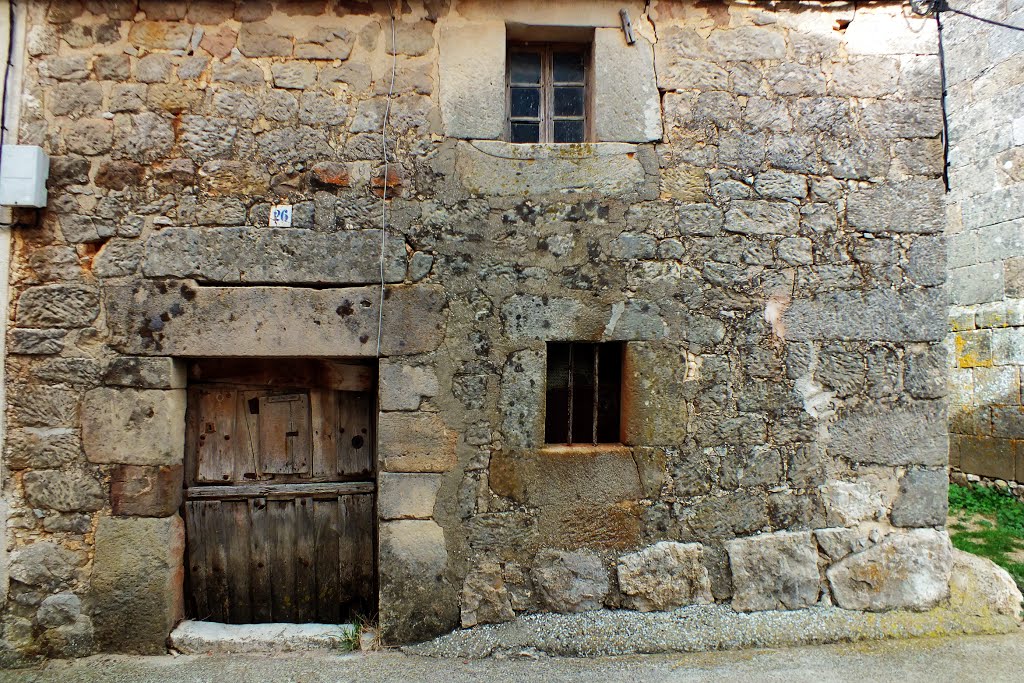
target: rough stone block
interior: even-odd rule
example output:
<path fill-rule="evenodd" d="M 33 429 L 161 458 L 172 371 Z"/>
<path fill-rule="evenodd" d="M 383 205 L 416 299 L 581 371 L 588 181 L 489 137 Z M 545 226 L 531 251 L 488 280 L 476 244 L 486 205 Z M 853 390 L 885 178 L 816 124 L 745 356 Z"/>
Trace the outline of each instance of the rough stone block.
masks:
<path fill-rule="evenodd" d="M 238 37 L 238 50 L 247 57 L 271 57 L 276 56 L 287 57 L 292 55 L 293 48 L 291 36 L 283 27 L 261 22 L 248 22 L 241 26 Z"/>
<path fill-rule="evenodd" d="M 18 385 L 8 385 L 8 413 L 9 427 L 74 428 L 78 427 L 78 393 L 65 389 L 54 387 Z"/>
<path fill-rule="evenodd" d="M 380 414 L 378 422 L 378 439 L 379 455 L 384 470 L 392 472 L 447 472 L 456 464 L 455 450 L 456 433 L 448 429 L 441 418 L 436 413 L 415 413 L 393 412 Z"/>
<path fill-rule="evenodd" d="M 165 357 L 117 357 L 110 361 L 103 378 L 105 385 L 150 389 L 183 389 L 187 386 L 186 367 L 184 362 Z"/>
<path fill-rule="evenodd" d="M 883 183 L 851 193 L 848 200 L 847 219 L 849 227 L 868 232 L 927 233 L 941 233 L 945 226 L 945 214 L 943 210 L 943 187 L 939 180 L 910 180 Z"/>
<path fill-rule="evenodd" d="M 242 227 L 213 229 L 171 228 L 157 232 L 147 240 L 143 269 L 148 277 L 192 277 L 210 283 L 327 284 L 348 285 L 378 282 L 380 277 L 379 266 L 381 239 L 379 230 L 353 231 L 326 233 L 294 228 L 277 229 Z M 406 248 L 403 238 L 392 235 L 388 239 L 385 261 L 385 281 L 402 282 L 406 274 Z"/>
<path fill-rule="evenodd" d="M 51 509 L 63 512 L 95 511 L 103 507 L 105 495 L 99 480 L 92 473 L 77 469 L 72 471 L 36 470 L 26 472 L 23 478 L 25 496 L 31 506 L 38 508 Z"/>
<path fill-rule="evenodd" d="M 59 468 L 79 458 L 81 454 L 81 447 L 77 430 L 68 428 L 43 427 L 11 429 L 6 435 L 6 449 L 9 467 L 13 469 L 42 469 Z"/>
<path fill-rule="evenodd" d="M 1024 327 L 1014 327 L 1012 328 L 997 329 L 992 331 L 992 359 L 995 365 L 1024 365 Z"/>
<path fill-rule="evenodd" d="M 505 584 L 502 566 L 496 563 L 484 563 L 467 574 L 461 594 L 461 621 L 463 628 L 469 628 L 480 624 L 508 622 L 515 617 L 509 592 Z"/>
<path fill-rule="evenodd" d="M 959 444 L 960 468 L 966 472 L 988 477 L 1007 480 L 1013 480 L 1018 473 L 1016 464 L 1017 452 L 1013 440 L 983 436 L 962 436 L 958 438 Z"/>
<path fill-rule="evenodd" d="M 714 602 L 707 570 L 702 563 L 703 545 L 694 543 L 686 544 L 663 541 L 636 552 L 621 556 L 618 561 L 617 572 L 620 590 L 627 596 L 625 603 L 628 607 L 642 611 L 655 611 L 668 610 L 691 604 L 709 604 Z"/>
<path fill-rule="evenodd" d="M 811 606 L 818 601 L 820 579 L 817 564 L 817 547 L 810 532 L 779 532 L 725 542 L 733 575 L 733 594 L 732 607 L 738 611 L 758 611 L 780 609 L 798 609 Z"/>
<path fill-rule="evenodd" d="M 992 411 L 992 432 L 994 436 L 1012 439 L 1024 440 L 1024 407 L 1010 405 L 1012 406 L 993 406 Z"/>
<path fill-rule="evenodd" d="M 839 526 L 854 526 L 864 522 L 872 522 L 884 519 L 891 497 L 878 486 L 879 482 L 870 480 L 850 482 L 830 480 L 819 487 L 826 512 L 828 524 Z"/>
<path fill-rule="evenodd" d="M 54 284 L 31 287 L 24 290 L 18 300 L 16 321 L 19 326 L 31 328 L 71 328 L 87 326 L 96 318 L 99 312 L 99 293 L 95 287 L 73 284 Z"/>
<path fill-rule="evenodd" d="M 622 413 L 624 442 L 631 445 L 674 445 L 684 443 L 688 435 L 688 421 L 689 409 L 687 400 L 694 386 L 687 376 L 688 357 L 685 349 L 677 345 L 653 343 L 631 343 L 626 346 L 623 379 L 623 409 Z"/>
<path fill-rule="evenodd" d="M 909 349 L 905 357 L 906 368 L 904 374 L 904 387 L 913 397 L 925 399 L 932 398 L 941 398 L 947 394 L 947 374 L 949 359 L 945 346 L 937 344 L 921 348 Z"/>
<path fill-rule="evenodd" d="M 619 28 L 597 28 L 594 33 L 593 53 L 594 75 L 593 110 L 595 139 L 604 142 L 645 142 L 659 140 L 662 136 L 662 119 L 660 95 L 656 86 L 653 46 L 642 36 L 637 34 L 634 45 L 627 44 Z"/>
<path fill-rule="evenodd" d="M 1018 368 L 1014 366 L 999 366 L 997 367 L 976 367 L 972 370 L 974 377 L 974 403 L 978 405 L 1012 404 L 1020 404 L 1020 373 Z"/>
<path fill-rule="evenodd" d="M 54 592 L 58 587 L 66 586 L 86 559 L 83 553 L 70 550 L 52 541 L 35 541 L 11 551 L 8 572 L 10 579 L 29 586 L 36 586 Z"/>
<path fill-rule="evenodd" d="M 440 387 L 435 372 L 428 367 L 412 366 L 388 362 L 380 364 L 379 384 L 380 388 L 379 408 L 383 411 L 410 411 L 419 410 L 422 399 L 437 396 L 440 391 Z"/>
<path fill-rule="evenodd" d="M 45 628 L 51 628 L 74 623 L 81 612 L 81 600 L 77 595 L 71 592 L 62 592 L 57 594 L 49 596 L 42 601 L 37 609 L 34 621 L 38 625 Z"/>
<path fill-rule="evenodd" d="M 459 603 L 457 593 L 444 576 L 449 561 L 443 529 L 431 520 L 402 520 L 381 523 L 379 527 L 379 558 L 381 593 L 381 625 L 385 638 L 390 642 L 409 642 L 421 640 L 452 630 L 459 622 Z"/>
<path fill-rule="evenodd" d="M 826 572 L 836 604 L 842 608 L 870 611 L 884 611 L 892 609 L 924 610 L 933 607 L 948 597 L 952 563 L 952 547 L 947 533 L 928 529 L 917 529 L 906 532 L 895 532 L 885 537 L 881 542 L 862 551 L 850 554 L 829 568 Z"/>
<path fill-rule="evenodd" d="M 784 59 L 786 54 L 785 39 L 781 33 L 771 28 L 750 26 L 735 28 L 714 30 L 708 38 L 707 45 L 719 61 L 755 61 Z"/>
<path fill-rule="evenodd" d="M 182 461 L 184 452 L 185 390 L 150 390 L 99 388 L 86 393 L 82 408 L 82 436 L 83 448 L 90 462 L 142 465 L 179 465 Z"/>
<path fill-rule="evenodd" d="M 192 36 L 193 30 L 190 24 L 172 22 L 152 21 L 141 21 L 132 24 L 128 35 L 128 41 L 135 46 L 141 48 L 161 50 L 186 50 Z"/>
<path fill-rule="evenodd" d="M 117 516 L 168 517 L 176 513 L 181 504 L 183 493 L 183 464 L 167 466 L 120 465 L 114 470 L 111 480 L 111 504 L 113 514 Z"/>
<path fill-rule="evenodd" d="M 376 356 L 380 291 L 374 287 L 322 289 L 275 287 L 196 287 L 186 282 L 169 282 L 108 286 L 103 295 L 114 348 L 129 355 L 213 357 L 320 357 L 327 358 Z M 444 336 L 446 298 L 441 288 L 431 285 L 391 286 L 385 296 L 381 356 L 394 356 L 434 351 Z"/>
<path fill-rule="evenodd" d="M 968 605 L 974 605 L 973 614 L 985 617 L 995 614 L 1013 617 L 1019 622 L 1021 618 L 1022 601 L 1024 597 L 1013 579 L 1007 571 L 990 560 L 958 549 L 953 549 L 953 566 L 950 582 L 950 604 L 955 611 L 964 611 Z"/>
<path fill-rule="evenodd" d="M 793 235 L 799 227 L 799 208 L 788 203 L 740 200 L 732 202 L 725 216 L 724 230 L 749 235 L 765 235 L 774 234 Z"/>
<path fill-rule="evenodd" d="M 911 465 L 946 466 L 948 444 L 946 422 L 946 412 L 942 403 L 933 401 L 900 406 L 867 405 L 855 410 L 844 410 L 829 431 L 831 442 L 828 447 L 830 453 L 856 463 L 890 465 Z"/>
<path fill-rule="evenodd" d="M 599 556 L 589 551 L 577 551 L 573 552 L 547 549 L 538 553 L 534 560 L 532 574 L 534 584 L 543 603 L 550 611 L 566 613 L 600 610 L 609 591 L 608 572 Z"/>
<path fill-rule="evenodd" d="M 890 341 L 939 341 L 944 339 L 946 331 L 946 300 L 941 287 L 899 293 L 889 290 L 875 289 L 864 292 L 852 291 L 839 291 L 823 293 L 812 299 L 797 299 L 789 306 L 782 318 L 785 338 L 790 341 L 837 339 L 841 340 Z"/>
<path fill-rule="evenodd" d="M 90 599 L 97 643 L 102 651 L 140 654 L 162 654 L 166 652 L 166 640 L 172 628 L 183 617 L 183 566 L 185 535 L 182 519 L 176 515 L 168 518 L 122 518 L 100 517 L 96 532 Z"/>
<path fill-rule="evenodd" d="M 435 502 L 441 483 L 441 476 L 437 474 L 423 474 L 382 472 L 379 476 L 378 505 L 378 516 L 384 520 L 411 519 L 432 519 Z"/>
<path fill-rule="evenodd" d="M 51 355 L 60 353 L 64 346 L 64 339 L 67 333 L 65 330 L 40 329 L 14 329 L 9 332 L 7 344 L 9 353 L 13 354 L 36 355 Z"/>
<path fill-rule="evenodd" d="M 468 24 L 442 26 L 439 38 L 439 96 L 442 122 L 447 137 L 468 139 L 499 139 L 503 133 L 505 122 L 505 62 L 506 50 L 505 25 L 503 21 L 487 21 Z M 474 36 L 474 40 L 465 40 L 468 35 Z"/>
<path fill-rule="evenodd" d="M 900 487 L 891 511 L 891 519 L 894 526 L 908 527 L 945 526 L 948 509 L 948 476 L 945 470 L 929 470 L 914 468 L 907 471 L 900 481 Z"/>
<path fill-rule="evenodd" d="M 541 409 L 544 393 L 546 361 L 546 356 L 542 351 L 524 350 L 511 354 L 502 371 L 499 398 L 499 409 L 502 415 L 502 430 L 506 443 L 513 448 L 532 448 L 543 442 L 544 424 L 544 415 Z"/>

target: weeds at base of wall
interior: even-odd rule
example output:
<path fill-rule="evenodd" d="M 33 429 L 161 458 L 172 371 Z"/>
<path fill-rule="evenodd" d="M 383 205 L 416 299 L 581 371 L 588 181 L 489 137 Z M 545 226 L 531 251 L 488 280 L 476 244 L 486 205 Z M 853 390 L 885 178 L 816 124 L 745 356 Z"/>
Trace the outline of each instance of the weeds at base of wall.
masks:
<path fill-rule="evenodd" d="M 972 485 L 964 486 L 951 482 L 949 489 L 950 516 L 948 526 L 954 547 L 989 559 L 1008 571 L 1019 587 L 1024 589 L 1024 503 L 1013 496 L 1005 489 L 993 486 Z"/>

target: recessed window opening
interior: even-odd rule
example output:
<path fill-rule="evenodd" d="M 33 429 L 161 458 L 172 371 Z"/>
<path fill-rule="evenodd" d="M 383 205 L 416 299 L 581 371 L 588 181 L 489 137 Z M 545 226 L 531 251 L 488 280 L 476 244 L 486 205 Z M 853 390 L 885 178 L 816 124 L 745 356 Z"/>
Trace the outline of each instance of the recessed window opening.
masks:
<path fill-rule="evenodd" d="M 621 390 L 623 345 L 619 343 L 548 342 L 547 347 L 547 374 L 545 428 L 545 444 L 585 444 L 620 443 Z"/>
<path fill-rule="evenodd" d="M 509 43 L 507 60 L 507 139 L 514 143 L 580 143 L 588 140 L 589 45 L 579 43 Z"/>

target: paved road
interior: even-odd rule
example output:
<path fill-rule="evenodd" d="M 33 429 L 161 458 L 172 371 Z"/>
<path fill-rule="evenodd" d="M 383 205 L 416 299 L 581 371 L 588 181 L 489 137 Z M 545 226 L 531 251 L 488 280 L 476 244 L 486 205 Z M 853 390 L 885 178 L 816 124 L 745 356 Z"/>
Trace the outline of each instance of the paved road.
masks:
<path fill-rule="evenodd" d="M 590 659 L 536 658 L 489 659 L 477 661 L 423 658 L 392 652 L 330 656 L 319 655 L 263 657 L 223 656 L 135 657 L 98 656 L 71 662 L 53 662 L 41 669 L 0 672 L 0 683 L 146 683 L 170 681 L 181 683 L 294 683 L 402 681 L 517 683 L 536 680 L 551 683 L 584 681 L 602 683 L 717 681 L 778 681 L 793 682 L 854 681 L 858 683 L 936 681 L 1024 681 L 1024 632 L 1011 635 L 895 641 L 804 647 L 788 649 Z"/>

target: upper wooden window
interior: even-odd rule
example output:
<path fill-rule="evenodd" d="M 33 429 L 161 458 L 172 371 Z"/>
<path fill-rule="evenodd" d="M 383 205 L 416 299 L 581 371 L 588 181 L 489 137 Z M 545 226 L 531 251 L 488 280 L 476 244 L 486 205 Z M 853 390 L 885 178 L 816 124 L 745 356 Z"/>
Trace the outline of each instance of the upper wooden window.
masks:
<path fill-rule="evenodd" d="M 580 143 L 589 140 L 588 112 L 589 45 L 573 43 L 511 43 L 508 48 L 507 71 L 507 139 L 514 143 Z"/>

